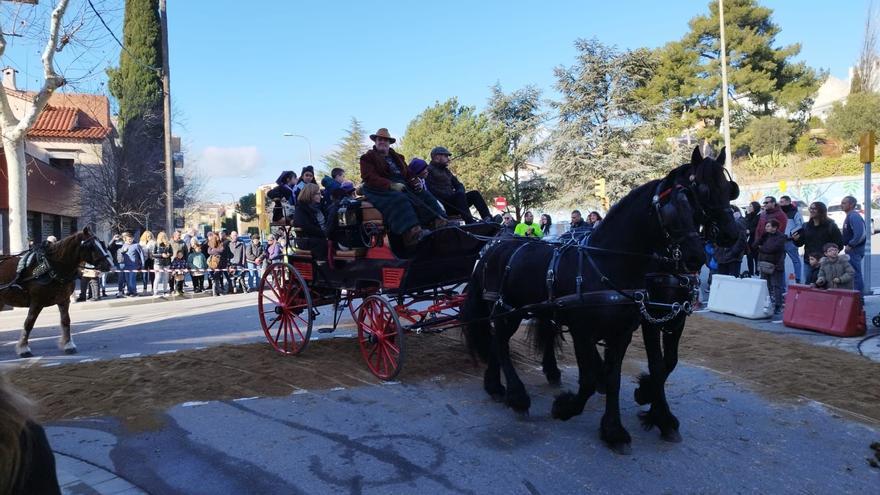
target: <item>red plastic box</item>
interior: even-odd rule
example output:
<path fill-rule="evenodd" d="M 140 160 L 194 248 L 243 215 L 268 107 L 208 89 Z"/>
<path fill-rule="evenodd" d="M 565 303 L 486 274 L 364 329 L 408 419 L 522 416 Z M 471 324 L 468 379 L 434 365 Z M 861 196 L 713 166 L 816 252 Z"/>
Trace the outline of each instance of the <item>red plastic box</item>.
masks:
<path fill-rule="evenodd" d="M 803 285 L 790 284 L 786 295 L 783 322 L 785 326 L 812 330 L 830 335 L 842 337 L 854 337 L 864 335 L 866 331 L 866 326 L 864 310 L 858 292 L 851 290 L 836 289 L 822 290 Z"/>

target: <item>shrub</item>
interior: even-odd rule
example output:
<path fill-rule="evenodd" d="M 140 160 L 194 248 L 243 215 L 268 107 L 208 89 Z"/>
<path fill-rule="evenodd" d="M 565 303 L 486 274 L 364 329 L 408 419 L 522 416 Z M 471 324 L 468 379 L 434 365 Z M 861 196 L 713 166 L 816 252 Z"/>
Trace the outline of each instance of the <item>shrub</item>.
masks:
<path fill-rule="evenodd" d="M 762 156 L 784 152 L 790 147 L 795 129 L 795 125 L 785 119 L 771 116 L 764 116 L 753 120 L 748 123 L 742 133 L 738 136 L 737 140 L 739 147 L 747 147 L 751 155 Z"/>
<path fill-rule="evenodd" d="M 827 120 L 827 129 L 832 136 L 841 140 L 848 149 L 857 144 L 861 135 L 865 132 L 873 130 L 880 135 L 880 101 L 880 95 L 873 93 L 856 93 L 849 96 L 845 105 L 838 103 L 834 104 Z"/>
<path fill-rule="evenodd" d="M 813 157 L 821 155 L 821 148 L 816 139 L 808 133 L 804 133 L 797 141 L 795 146 L 795 150 L 799 155 Z"/>

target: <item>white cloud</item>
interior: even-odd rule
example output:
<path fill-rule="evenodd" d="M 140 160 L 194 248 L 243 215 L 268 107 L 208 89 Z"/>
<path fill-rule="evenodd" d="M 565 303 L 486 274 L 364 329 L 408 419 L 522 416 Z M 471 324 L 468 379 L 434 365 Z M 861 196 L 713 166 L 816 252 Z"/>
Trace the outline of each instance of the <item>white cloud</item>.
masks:
<path fill-rule="evenodd" d="M 203 149 L 198 159 L 198 164 L 208 177 L 234 177 L 249 176 L 259 169 L 262 163 L 262 158 L 256 147 L 233 147 L 227 148 L 210 146 Z"/>

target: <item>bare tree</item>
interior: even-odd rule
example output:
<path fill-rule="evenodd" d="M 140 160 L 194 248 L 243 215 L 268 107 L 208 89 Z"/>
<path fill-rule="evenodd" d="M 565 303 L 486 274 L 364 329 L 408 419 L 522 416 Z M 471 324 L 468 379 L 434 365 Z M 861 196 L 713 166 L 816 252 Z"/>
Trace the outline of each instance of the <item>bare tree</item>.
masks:
<path fill-rule="evenodd" d="M 851 85 L 851 93 L 869 93 L 877 90 L 878 78 L 878 63 L 880 63 L 877 50 L 878 34 L 878 29 L 876 11 L 872 1 L 868 7 L 868 11 L 865 19 L 863 40 L 858 62 L 855 68 Z"/>
<path fill-rule="evenodd" d="M 20 119 L 15 116 L 5 91 L 0 91 L 0 134 L 7 163 L 9 198 L 9 244 L 11 252 L 19 252 L 27 248 L 27 189 L 26 156 L 25 149 L 27 132 L 35 123 L 39 115 L 56 89 L 64 84 L 64 78 L 56 73 L 53 60 L 56 52 L 62 50 L 67 41 L 59 40 L 61 22 L 68 5 L 68 0 L 59 0 L 51 14 L 51 22 L 49 30 L 49 39 L 42 52 L 42 64 L 44 80 L 42 86 Z M 0 57 L 5 53 L 7 45 L 5 34 L 0 29 Z"/>

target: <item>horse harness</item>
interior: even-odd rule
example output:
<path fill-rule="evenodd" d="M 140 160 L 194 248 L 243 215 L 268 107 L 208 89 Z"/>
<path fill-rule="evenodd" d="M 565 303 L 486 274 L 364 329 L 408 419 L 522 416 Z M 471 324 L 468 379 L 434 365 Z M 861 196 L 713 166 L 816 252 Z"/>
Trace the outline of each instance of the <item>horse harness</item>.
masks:
<path fill-rule="evenodd" d="M 504 288 L 515 259 L 532 242 L 523 242 L 509 257 L 496 292 L 484 290 L 484 299 L 495 301 L 489 319 L 514 314 L 532 315 L 538 311 L 551 309 L 555 312 L 572 307 L 602 306 L 626 304 L 636 304 L 642 317 L 648 323 L 659 325 L 669 322 L 683 312 L 689 316 L 693 311 L 692 301 L 698 286 L 691 277 L 666 273 L 648 274 L 649 285 L 656 286 L 662 281 L 673 281 L 671 286 L 680 289 L 687 295 L 684 301 L 664 302 L 651 301 L 649 290 L 632 290 L 620 289 L 601 270 L 590 252 L 595 252 L 625 256 L 646 258 L 675 266 L 675 271 L 681 271 L 681 255 L 680 243 L 689 233 L 675 238 L 665 226 L 662 200 L 676 191 L 691 191 L 680 184 L 661 191 L 662 181 L 652 200 L 652 205 L 662 232 L 667 241 L 667 249 L 671 257 L 606 249 L 589 245 L 589 234 L 578 240 L 574 239 L 555 247 L 546 271 L 545 284 L 548 296 L 546 301 L 530 304 L 517 309 L 504 302 Z M 557 297 L 555 292 L 560 260 L 566 251 L 574 248 L 577 253 L 577 271 L 574 294 Z M 583 263 L 585 258 L 609 290 L 583 292 Z M 650 313 L 649 308 L 664 308 L 668 311 L 665 315 L 656 317 Z M 485 278 L 486 264 L 483 268 Z M 660 327 L 666 332 L 666 327 Z"/>
<path fill-rule="evenodd" d="M 71 277 L 61 275 L 55 270 L 42 248 L 35 248 L 23 252 L 19 254 L 19 258 L 14 279 L 5 284 L 0 285 L 0 290 L 4 290 L 12 288 L 22 289 L 21 284 L 35 280 L 47 284 L 51 282 L 65 283 L 74 280 L 76 272 L 75 269 Z M 34 267 L 29 276 L 23 278 L 25 272 L 32 264 Z M 9 260 L 11 257 L 0 260 L 0 263 Z"/>

